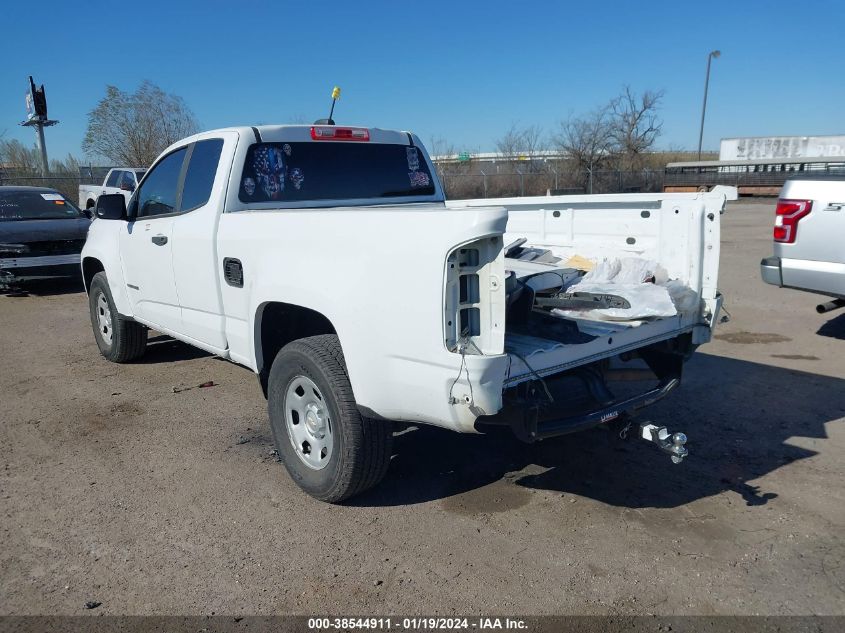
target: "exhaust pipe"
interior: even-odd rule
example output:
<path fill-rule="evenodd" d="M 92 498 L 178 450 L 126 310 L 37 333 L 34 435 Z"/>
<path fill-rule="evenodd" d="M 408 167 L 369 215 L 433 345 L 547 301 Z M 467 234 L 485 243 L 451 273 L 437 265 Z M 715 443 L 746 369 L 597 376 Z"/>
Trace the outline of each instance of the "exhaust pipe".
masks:
<path fill-rule="evenodd" d="M 841 298 L 832 300 L 826 303 L 820 304 L 816 306 L 817 313 L 822 314 L 841 308 L 845 307 L 845 299 Z"/>

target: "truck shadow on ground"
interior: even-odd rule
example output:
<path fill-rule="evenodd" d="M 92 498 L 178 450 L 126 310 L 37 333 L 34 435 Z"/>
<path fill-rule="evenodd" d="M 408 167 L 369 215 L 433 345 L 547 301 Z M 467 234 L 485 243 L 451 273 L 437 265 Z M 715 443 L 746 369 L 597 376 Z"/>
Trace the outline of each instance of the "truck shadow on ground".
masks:
<path fill-rule="evenodd" d="M 138 364 L 148 364 L 167 363 L 202 358 L 212 356 L 210 353 L 177 340 L 166 335 L 151 331 L 148 340 L 147 346 L 143 356 L 134 362 Z"/>
<path fill-rule="evenodd" d="M 821 326 L 817 331 L 817 335 L 835 338 L 841 340 L 845 340 L 845 312 L 831 319 Z"/>
<path fill-rule="evenodd" d="M 514 494 L 514 485 L 526 489 L 538 489 L 586 497 L 614 506 L 630 508 L 672 508 L 727 491 L 736 491 L 749 506 L 764 505 L 779 493 L 748 483 L 791 463 L 810 457 L 818 453 L 792 444 L 790 438 L 827 438 L 825 424 L 845 418 L 845 380 L 826 376 L 700 353 L 687 364 L 683 386 L 670 397 L 642 413 L 643 417 L 689 435 L 690 457 L 678 466 L 654 446 L 641 440 L 622 440 L 608 430 L 598 429 L 529 445 L 519 443 L 506 428 L 484 436 L 462 435 L 426 426 L 397 435 L 389 474 L 381 486 L 349 502 L 357 506 L 395 506 L 447 499 L 447 508 L 461 508 L 460 498 L 473 497 L 469 505 L 486 512 L 500 512 L 527 503 L 531 496 Z M 483 489 L 489 498 L 480 498 Z"/>

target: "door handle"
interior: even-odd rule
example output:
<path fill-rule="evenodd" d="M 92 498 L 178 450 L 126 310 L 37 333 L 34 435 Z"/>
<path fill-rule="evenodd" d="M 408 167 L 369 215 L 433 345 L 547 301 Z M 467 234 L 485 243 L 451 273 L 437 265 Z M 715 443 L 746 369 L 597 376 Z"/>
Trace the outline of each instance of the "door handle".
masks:
<path fill-rule="evenodd" d="M 162 235 L 156 235 L 151 238 L 151 241 L 155 244 L 160 246 L 164 245 L 168 242 L 168 238 L 166 236 Z"/>

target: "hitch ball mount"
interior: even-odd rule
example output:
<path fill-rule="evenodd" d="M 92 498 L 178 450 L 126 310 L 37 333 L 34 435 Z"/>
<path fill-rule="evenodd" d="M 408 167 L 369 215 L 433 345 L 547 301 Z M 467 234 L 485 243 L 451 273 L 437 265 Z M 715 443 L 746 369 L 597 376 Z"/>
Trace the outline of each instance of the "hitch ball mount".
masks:
<path fill-rule="evenodd" d="M 655 444 L 658 448 L 669 455 L 673 463 L 680 464 L 689 453 L 688 449 L 684 446 L 687 441 L 687 436 L 682 432 L 670 433 L 666 427 L 661 427 L 649 422 L 644 422 L 640 424 L 640 437 L 645 440 Z"/>

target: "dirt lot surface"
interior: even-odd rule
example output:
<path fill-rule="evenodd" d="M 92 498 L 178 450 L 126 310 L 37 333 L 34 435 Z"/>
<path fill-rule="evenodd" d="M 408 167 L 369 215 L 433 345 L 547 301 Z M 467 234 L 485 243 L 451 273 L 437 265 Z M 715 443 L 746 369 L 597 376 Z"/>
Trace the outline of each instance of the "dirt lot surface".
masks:
<path fill-rule="evenodd" d="M 4 449 L 0 496 L 0 614 L 83 614 L 86 601 L 101 601 L 97 614 L 423 613 L 428 614 L 844 614 L 845 603 L 845 313 L 816 315 L 817 296 L 766 286 L 759 279 L 758 260 L 770 253 L 772 203 L 732 203 L 723 219 L 721 284 L 732 318 L 687 366 L 683 386 L 647 415 L 690 436 L 691 457 L 679 467 L 645 443 L 623 443 L 598 430 L 532 446 L 519 445 L 508 433 L 468 437 L 425 427 L 399 435 L 388 478 L 379 488 L 341 507 L 318 503 L 297 490 L 273 455 L 264 399 L 253 373 L 159 336 L 141 363 L 119 366 L 104 361 L 92 340 L 85 295 L 73 286 L 38 286 L 30 296 L 0 296 L 0 443 Z M 209 381 L 216 386 L 173 392 Z"/>

